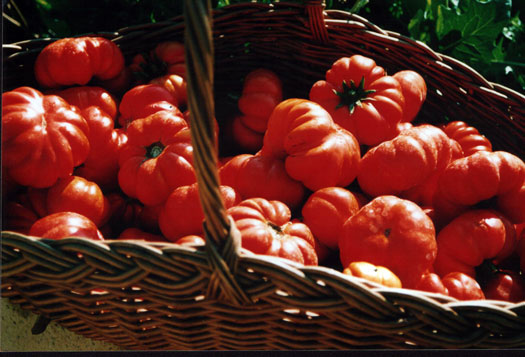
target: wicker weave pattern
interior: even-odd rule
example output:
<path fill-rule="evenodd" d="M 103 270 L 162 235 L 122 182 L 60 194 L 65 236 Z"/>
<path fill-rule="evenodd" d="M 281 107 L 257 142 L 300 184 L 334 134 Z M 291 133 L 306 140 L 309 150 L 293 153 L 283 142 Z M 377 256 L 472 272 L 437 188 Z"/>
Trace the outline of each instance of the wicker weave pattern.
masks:
<path fill-rule="evenodd" d="M 2 231 L 2 294 L 23 307 L 52 318 L 71 330 L 90 338 L 101 339 L 132 349 L 343 349 L 359 347 L 380 348 L 472 348 L 525 347 L 525 303 L 515 304 L 491 301 L 459 302 L 454 299 L 405 289 L 389 289 L 321 267 L 306 267 L 273 257 L 255 256 L 243 251 L 234 264 L 220 254 L 211 253 L 209 245 L 196 249 L 142 242 L 108 241 L 102 243 L 71 238 L 59 241 L 42 240 Z M 217 118 L 228 111 L 228 94 L 240 86 L 242 77 L 250 70 L 262 66 L 272 69 L 282 77 L 287 96 L 307 97 L 310 86 L 323 75 L 335 59 L 357 53 L 370 56 L 390 72 L 400 69 L 414 69 L 425 77 L 430 91 L 419 118 L 430 122 L 442 120 L 443 116 L 464 120 L 477 127 L 492 140 L 495 149 L 505 149 L 525 159 L 525 96 L 487 81 L 474 71 L 458 61 L 434 52 L 425 45 L 381 29 L 358 16 L 340 11 L 323 11 L 319 2 L 308 2 L 304 5 L 280 3 L 271 5 L 247 3 L 230 6 L 213 12 L 214 90 Z M 123 29 L 114 34 L 102 34 L 116 42 L 127 56 L 150 48 L 159 41 L 170 39 L 183 40 L 184 20 L 178 16 L 171 21 Z M 37 53 L 50 41 L 40 40 L 10 45 L 4 61 L 7 86 L 32 85 L 32 65 Z M 240 299 L 228 301 L 232 290 L 217 278 L 216 267 L 235 265 L 233 285 L 238 283 Z"/>
<path fill-rule="evenodd" d="M 130 349 L 344 349 L 360 347 L 381 348 L 441 347 L 456 348 L 466 347 L 489 348 L 525 346 L 525 303 L 517 304 L 490 301 L 482 302 L 458 302 L 451 298 L 405 289 L 389 289 L 321 267 L 306 267 L 277 258 L 246 254 L 240 257 L 237 280 L 254 304 L 240 306 L 206 298 L 203 294 L 212 274 L 204 250 L 118 241 L 100 243 L 72 238 L 59 241 L 40 240 L 3 232 L 4 260 L 2 274 L 2 294 L 24 308 L 45 314 L 75 332 L 90 338 L 107 340 Z M 105 290 L 93 293 L 88 291 L 99 288 Z"/>

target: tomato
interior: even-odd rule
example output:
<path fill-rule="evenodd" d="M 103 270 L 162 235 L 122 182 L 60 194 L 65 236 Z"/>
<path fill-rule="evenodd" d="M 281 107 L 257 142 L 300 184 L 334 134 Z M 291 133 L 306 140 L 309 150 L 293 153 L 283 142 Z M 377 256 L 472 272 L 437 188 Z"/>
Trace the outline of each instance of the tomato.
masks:
<path fill-rule="evenodd" d="M 52 186 L 48 190 L 46 200 L 46 207 L 49 214 L 68 211 L 78 213 L 88 218 L 99 227 L 103 225 L 109 218 L 110 210 L 110 203 L 97 184 L 78 176 L 71 176 L 66 178 L 60 179 Z"/>
<path fill-rule="evenodd" d="M 120 116 L 118 120 L 119 124 L 125 128 L 135 119 L 144 118 L 156 112 L 164 110 L 175 111 L 179 111 L 177 107 L 178 104 L 171 93 L 162 86 L 155 84 L 145 84 L 136 86 L 126 92 L 122 98 L 119 107 Z"/>
<path fill-rule="evenodd" d="M 186 246 L 201 246 L 205 245 L 205 240 L 203 237 L 196 235 L 189 235 L 180 238 L 174 243 Z"/>
<path fill-rule="evenodd" d="M 342 265 L 346 266 L 355 261 L 366 261 L 372 264 L 386 267 L 399 277 L 404 287 L 411 288 L 417 284 L 423 273 L 431 269 L 438 251 L 435 236 L 435 230 L 432 221 L 419 206 L 412 202 L 394 196 L 386 195 L 377 197 L 365 205 L 345 222 L 341 236 L 339 240 L 340 257 Z"/>
<path fill-rule="evenodd" d="M 178 107 L 186 106 L 187 102 L 187 95 L 186 82 L 181 76 L 174 74 L 168 74 L 163 76 L 155 78 L 150 81 L 150 84 L 155 84 L 161 86 L 171 93 L 173 97 L 173 102 L 177 104 Z"/>
<path fill-rule="evenodd" d="M 184 46 L 182 43 L 175 41 L 165 41 L 157 44 L 155 46 L 149 53 L 141 53 L 134 56 L 130 65 L 129 68 L 138 82 L 148 82 L 149 80 L 169 74 L 175 74 L 184 78 L 186 72 Z"/>
<path fill-rule="evenodd" d="M 310 229 L 316 238 L 330 249 L 337 249 L 338 245 L 339 237 L 342 231 L 344 223 L 359 210 L 359 204 L 356 198 L 352 192 L 342 187 L 326 187 L 312 193 L 302 207 L 302 212 L 303 221 Z"/>
<path fill-rule="evenodd" d="M 82 111 L 89 107 L 95 106 L 104 112 L 114 121 L 117 116 L 118 109 L 115 97 L 103 88 L 96 86 L 78 86 L 76 87 L 72 87 L 57 91 L 51 92 L 54 94 L 59 96 L 65 100 L 71 105 L 74 105 Z"/>
<path fill-rule="evenodd" d="M 163 237 L 159 235 L 153 234 L 134 227 L 129 227 L 120 233 L 117 239 L 122 240 L 140 240 L 152 242 L 166 242 L 167 240 Z"/>
<path fill-rule="evenodd" d="M 499 195 L 497 201 L 497 206 L 499 210 L 506 213 L 507 216 L 512 219 L 513 222 L 518 223 L 525 223 L 525 179 L 523 185 L 516 191 L 512 191 L 507 194 Z"/>
<path fill-rule="evenodd" d="M 513 302 L 525 301 L 525 279 L 518 272 L 501 270 L 494 273 L 487 283 L 482 288 L 484 294 L 487 299 L 492 299 Z"/>
<path fill-rule="evenodd" d="M 181 237 L 189 235 L 200 235 L 204 234 L 203 227 L 204 216 L 199 197 L 198 185 L 195 183 L 191 185 L 181 186 L 175 189 L 168 197 L 160 211 L 159 218 L 159 226 L 164 236 L 171 241 L 175 242 Z M 228 186 L 220 185 L 219 190 L 224 206 L 228 208 L 240 202 L 240 197 L 234 189 Z"/>
<path fill-rule="evenodd" d="M 392 288 L 401 288 L 402 284 L 400 280 L 392 271 L 387 268 L 382 266 L 378 266 L 367 262 L 361 261 L 356 262 L 351 262 L 343 271 L 344 274 L 361 278 Z"/>
<path fill-rule="evenodd" d="M 282 100 L 282 84 L 278 76 L 273 72 L 269 70 L 260 68 L 252 71 L 247 75 L 244 81 L 242 93 L 238 101 L 239 110 L 245 115 L 239 117 L 243 124 L 250 129 L 258 133 L 264 133 L 267 128 L 267 122 L 273 110 Z"/>
<path fill-rule="evenodd" d="M 35 222 L 30 229 L 29 235 L 49 239 L 60 239 L 69 237 L 86 238 L 96 240 L 104 240 L 104 238 L 94 223 L 88 218 L 80 214 L 72 212 L 58 212 L 44 217 Z"/>
<path fill-rule="evenodd" d="M 160 111 L 142 119 L 137 119 L 132 122 L 127 129 L 128 141 L 120 151 L 118 181 L 123 192 L 131 197 L 136 198 L 144 204 L 153 206 L 163 203 L 172 191 L 179 186 L 188 185 L 196 182 L 195 172 L 193 166 L 193 150 L 188 126 L 178 111 Z"/>
<path fill-rule="evenodd" d="M 242 118 L 238 116 L 232 120 L 231 125 L 228 129 L 232 130 L 231 131 L 231 135 L 235 141 L 245 152 L 254 153 L 258 152 L 262 148 L 263 142 L 264 134 L 256 132 L 245 125 Z"/>
<path fill-rule="evenodd" d="M 306 194 L 304 186 L 299 182 L 291 178 L 286 171 L 284 161 L 261 155 L 241 154 L 232 158 L 219 169 L 219 176 L 222 184 L 233 187 L 240 195 L 244 199 L 256 197 L 260 197 L 269 200 L 277 200 L 282 202 L 292 209 L 298 208 L 303 201 Z"/>
<path fill-rule="evenodd" d="M 429 271 L 424 273 L 418 283 L 414 287 L 414 289 L 428 292 L 437 293 L 445 295 L 449 295 L 448 289 L 445 286 L 440 276 L 435 273 Z"/>
<path fill-rule="evenodd" d="M 166 65 L 166 72 L 169 74 L 176 74 L 184 78 L 185 78 L 185 53 L 184 46 L 182 43 L 175 41 L 165 41 L 157 44 L 154 49 L 152 55 Z"/>
<path fill-rule="evenodd" d="M 464 153 L 464 156 L 468 156 L 479 151 L 492 151 L 492 143 L 485 136 L 481 135 L 476 128 L 462 121 L 454 121 L 445 125 L 443 129 L 446 134 L 452 139 L 456 140 L 460 145 Z"/>
<path fill-rule="evenodd" d="M 384 69 L 376 64 L 374 60 L 360 55 L 355 55 L 351 57 L 343 57 L 334 62 L 332 66 L 326 73 L 326 80 L 320 80 L 313 85 L 309 94 L 310 100 L 318 103 L 329 112 L 335 122 L 355 135 L 360 144 L 372 146 L 393 138 L 397 132 L 397 124 L 403 119 L 405 102 L 401 85 L 394 77 L 386 76 Z"/>
<path fill-rule="evenodd" d="M 423 124 L 401 132 L 396 138 L 382 143 L 371 149 L 362 157 L 357 178 L 359 185 L 364 192 L 372 196 L 377 196 L 386 194 L 399 195 L 408 190 L 425 183 L 431 176 L 437 172 L 443 171 L 450 162 L 452 157 L 452 152 L 449 138 L 441 129 L 429 124 Z M 432 192 L 428 195 L 433 196 Z"/>
<path fill-rule="evenodd" d="M 402 122 L 411 122 L 416 116 L 426 98 L 427 90 L 426 84 L 424 78 L 417 72 L 410 70 L 403 70 L 395 73 L 393 76 L 401 85 L 402 93 L 405 100 L 405 106 L 404 106 Z"/>
<path fill-rule="evenodd" d="M 302 223 L 294 223 L 290 221 L 291 213 L 288 207 L 282 202 L 260 198 L 251 198 L 229 208 L 227 212 L 232 218 L 241 235 L 241 243 L 242 247 L 256 254 L 269 255 L 285 258 L 306 265 L 317 265 L 318 261 L 314 247 L 314 239 L 308 227 Z"/>
<path fill-rule="evenodd" d="M 110 40 L 100 37 L 82 36 L 84 37 L 68 38 L 60 39 L 48 45 L 39 53 L 34 66 L 35 76 L 39 84 L 45 87 L 54 88 L 62 86 L 85 85 L 94 77 L 102 79 L 109 79 L 115 77 L 121 72 L 124 67 L 124 57 L 119 47 Z"/>
<path fill-rule="evenodd" d="M 448 292 L 449 296 L 453 297 L 459 300 L 480 300 L 485 299 L 484 294 L 479 284 L 475 279 L 468 275 L 460 272 L 451 272 L 442 277 L 442 282 Z"/>
<path fill-rule="evenodd" d="M 90 149 L 88 137 L 89 133 L 89 127 L 85 119 L 76 110 L 60 97 L 53 95 L 44 95 L 37 90 L 29 87 L 21 87 L 2 94 L 2 165 L 10 177 L 20 185 L 44 188 L 53 185 L 58 179 L 71 175 L 75 166 L 82 164 L 88 156 Z"/>
<path fill-rule="evenodd" d="M 434 265 L 435 272 L 442 277 L 450 272 L 460 272 L 475 278 L 476 274 L 475 268 L 488 259 L 501 261 L 512 253 L 516 240 L 516 233 L 514 228 L 506 218 L 499 213 L 492 210 L 478 209 L 465 212 L 453 220 L 440 231 L 437 237 L 438 252 Z"/>
<path fill-rule="evenodd" d="M 314 191 L 324 187 L 337 186 L 343 187 L 348 185 L 356 178 L 360 157 L 360 147 L 354 136 L 349 132 L 334 124 L 330 114 L 319 105 L 311 101 L 294 98 L 281 102 L 273 111 L 268 121 L 268 128 L 265 134 L 260 155 L 281 159 L 285 161 L 285 168 L 290 177 L 301 182 L 309 189 Z"/>
<path fill-rule="evenodd" d="M 109 221 L 119 232 L 127 228 L 136 225 L 145 207 L 137 200 L 129 197 L 119 192 L 110 192 L 107 196 L 110 206 Z"/>
<path fill-rule="evenodd" d="M 516 250 L 517 253 L 520 258 L 520 266 L 522 274 L 525 274 L 525 229 L 523 229 L 520 234 L 518 238 L 518 240 Z"/>
<path fill-rule="evenodd" d="M 2 229 L 5 229 L 27 234 L 34 223 L 39 219 L 47 215 L 46 200 L 46 189 L 40 189 L 28 188 L 27 191 L 19 194 L 14 198 L 6 203 L 3 203 L 2 218 Z"/>
<path fill-rule="evenodd" d="M 458 159 L 449 164 L 440 176 L 437 189 L 437 194 L 452 205 L 465 206 L 471 206 L 488 199 L 494 198 L 505 203 L 495 206 L 509 219 L 514 223 L 519 223 L 525 215 L 525 205 L 517 203 L 509 203 L 514 201 L 514 196 L 518 197 L 525 182 L 525 163 L 518 157 L 510 153 L 502 151 L 491 152 L 480 151 L 466 157 Z"/>
<path fill-rule="evenodd" d="M 90 118 L 90 134 L 89 138 L 92 149 L 84 163 L 75 169 L 74 174 L 85 178 L 96 183 L 104 190 L 112 190 L 118 188 L 118 176 L 119 166 L 118 162 L 120 154 L 120 151 L 127 141 L 127 133 L 122 129 L 111 129 L 105 126 L 106 121 L 103 116 L 98 116 L 96 107 L 91 107 L 85 115 Z"/>

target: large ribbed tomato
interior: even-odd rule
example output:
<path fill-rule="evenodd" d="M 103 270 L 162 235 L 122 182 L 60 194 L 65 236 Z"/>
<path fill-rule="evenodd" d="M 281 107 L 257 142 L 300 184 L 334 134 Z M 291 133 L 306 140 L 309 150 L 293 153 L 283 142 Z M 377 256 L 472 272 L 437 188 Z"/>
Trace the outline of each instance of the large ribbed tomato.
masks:
<path fill-rule="evenodd" d="M 405 191 L 425 183 L 434 173 L 444 170 L 452 158 L 452 150 L 448 136 L 441 129 L 429 124 L 423 124 L 403 131 L 396 138 L 382 143 L 368 151 L 362 158 L 357 179 L 362 190 L 372 196 L 388 194 L 398 195 Z"/>
<path fill-rule="evenodd" d="M 227 213 L 231 216 L 240 232 L 242 247 L 256 254 L 271 255 L 286 258 L 307 265 L 317 265 L 318 261 L 314 246 L 314 238 L 308 227 L 302 223 L 291 222 L 291 213 L 288 207 L 283 203 L 275 200 L 271 201 L 261 198 L 251 198 L 243 201 L 227 210 Z"/>
<path fill-rule="evenodd" d="M 264 133 L 267 128 L 267 122 L 273 110 L 282 100 L 282 85 L 278 76 L 273 71 L 261 68 L 252 71 L 245 77 L 241 96 L 238 101 L 239 109 L 244 115 L 239 118 L 245 126 L 254 131 L 260 133 Z"/>
<path fill-rule="evenodd" d="M 48 215 L 40 219 L 33 224 L 29 232 L 29 235 L 49 239 L 60 239 L 69 237 L 86 238 L 94 240 L 105 240 L 102 234 L 98 229 L 96 225 L 88 218 L 80 214 L 72 212 L 60 212 Z"/>
<path fill-rule="evenodd" d="M 135 81 L 139 83 L 145 83 L 154 78 L 170 74 L 175 74 L 183 78 L 185 77 L 186 71 L 184 46 L 182 43 L 175 41 L 164 41 L 155 45 L 153 49 L 147 53 L 139 53 L 132 58 L 132 62 L 128 67 L 135 78 Z"/>
<path fill-rule="evenodd" d="M 525 300 L 525 278 L 517 272 L 508 270 L 499 270 L 494 273 L 482 287 L 484 294 L 487 299 L 493 299 L 514 302 L 520 302 Z"/>
<path fill-rule="evenodd" d="M 53 95 L 44 95 L 37 90 L 29 87 L 20 87 L 2 94 L 2 165 L 13 180 L 22 185 L 42 188 L 52 186 L 59 178 L 71 175 L 75 166 L 82 164 L 88 156 L 90 149 L 88 138 L 89 132 L 88 124 L 81 114 L 60 97 Z"/>
<path fill-rule="evenodd" d="M 478 151 L 492 151 L 492 145 L 489 139 L 484 136 L 474 127 L 469 125 L 465 122 L 461 121 L 454 121 L 447 124 L 443 128 L 444 132 L 452 139 L 456 140 L 460 145 L 463 151 L 464 156 L 468 156 Z"/>
<path fill-rule="evenodd" d="M 479 151 L 471 155 L 456 160 L 449 164 L 440 176 L 437 188 L 437 193 L 441 200 L 448 202 L 452 205 L 463 206 L 471 206 L 494 197 L 504 202 L 498 207 L 504 215 L 514 223 L 520 223 L 525 215 L 525 205 L 511 202 L 520 195 L 520 191 L 525 183 L 525 163 L 518 157 L 510 153 L 502 151 L 491 152 L 485 151 Z"/>
<path fill-rule="evenodd" d="M 127 129 L 128 141 L 120 151 L 118 180 L 122 191 L 131 197 L 137 198 L 145 205 L 157 205 L 163 203 L 172 191 L 177 187 L 194 183 L 196 179 L 193 164 L 193 150 L 188 126 L 178 111 L 159 111 L 145 118 L 134 120 Z"/>
<path fill-rule="evenodd" d="M 308 188 L 313 191 L 324 187 L 339 186 L 343 187 L 348 185 L 356 178 L 360 157 L 360 148 L 358 142 L 351 133 L 335 124 L 329 113 L 318 104 L 308 100 L 293 98 L 281 102 L 273 111 L 268 121 L 268 127 L 264 137 L 263 146 L 259 154 L 284 160 L 286 170 L 290 177 L 301 182 Z"/>
<path fill-rule="evenodd" d="M 119 111 L 120 115 L 118 121 L 121 126 L 125 128 L 135 119 L 144 118 L 156 112 L 164 110 L 178 111 L 176 99 L 174 97 L 167 89 L 160 85 L 156 84 L 146 84 L 133 87 L 124 94 L 119 105 Z"/>
<path fill-rule="evenodd" d="M 219 169 L 219 175 L 222 184 L 233 187 L 240 195 L 244 199 L 259 197 L 269 200 L 277 200 L 282 202 L 292 209 L 298 208 L 304 199 L 306 190 L 300 182 L 293 179 L 286 173 L 284 162 L 278 159 L 261 155 L 241 154 L 232 158 Z"/>
<path fill-rule="evenodd" d="M 450 272 L 441 279 L 444 286 L 447 290 L 449 296 L 453 297 L 459 300 L 481 300 L 486 299 L 482 289 L 477 281 L 471 276 L 461 272 Z"/>
<path fill-rule="evenodd" d="M 405 101 L 402 123 L 411 122 L 417 115 L 424 101 L 426 100 L 427 88 L 424 78 L 418 73 L 412 70 L 403 70 L 395 73 L 393 76 L 400 84 Z"/>
<path fill-rule="evenodd" d="M 110 209 L 110 202 L 96 183 L 87 180 L 78 176 L 68 176 L 70 177 L 60 179 L 52 186 L 47 190 L 46 205 L 48 214 L 67 211 L 79 213 L 88 218 L 99 227 L 103 225 L 109 219 Z"/>
<path fill-rule="evenodd" d="M 76 86 L 52 92 L 66 100 L 71 105 L 78 107 L 81 111 L 89 107 L 95 106 L 99 108 L 112 118 L 112 120 L 116 120 L 118 109 L 115 97 L 103 88 L 96 86 Z"/>
<path fill-rule="evenodd" d="M 386 76 L 384 69 L 376 64 L 374 60 L 360 55 L 355 55 L 351 57 L 345 57 L 338 59 L 326 73 L 326 80 L 320 80 L 313 85 L 309 95 L 311 100 L 318 103 L 329 112 L 335 122 L 355 135 L 359 143 L 367 145 L 376 145 L 385 140 L 391 139 L 397 134 L 396 126 L 403 118 L 405 102 L 401 86 L 393 76 Z"/>
<path fill-rule="evenodd" d="M 85 36 L 74 38 L 66 38 L 60 39 L 46 46 L 39 54 L 36 60 L 34 69 L 36 78 L 39 84 L 45 87 L 53 88 L 62 86 L 85 85 L 94 77 L 104 80 L 116 77 L 121 72 L 124 67 L 124 57 L 119 47 L 113 42 L 107 39 L 100 37 L 94 37 Z"/>
<path fill-rule="evenodd" d="M 341 234 L 344 223 L 354 214 L 359 210 L 359 204 L 356 198 L 352 192 L 342 187 L 326 187 L 312 193 L 302 207 L 302 215 L 303 221 L 310 229 L 316 238 L 323 244 L 332 249 L 337 249 L 339 238 Z"/>
<path fill-rule="evenodd" d="M 47 215 L 46 201 L 47 189 L 42 189 L 28 188 L 27 191 L 19 194 L 3 204 L 2 211 L 2 229 L 5 229 L 18 232 L 25 234 L 28 234 L 30 228 L 37 220 Z"/>
<path fill-rule="evenodd" d="M 482 264 L 485 260 L 500 261 L 507 257 L 514 251 L 516 243 L 516 234 L 514 226 L 504 217 L 496 211 L 480 209 L 478 210 L 470 210 L 462 214 L 453 220 L 440 231 L 437 237 L 438 252 L 434 265 L 435 272 L 441 276 L 451 272 L 462 272 L 474 278 L 476 277 L 476 267 Z"/>
<path fill-rule="evenodd" d="M 388 195 L 377 197 L 362 207 L 359 211 L 349 218 L 345 224 L 339 242 L 341 265 L 346 266 L 355 261 L 366 261 L 375 265 L 383 266 L 389 269 L 400 278 L 404 287 L 411 288 L 417 284 L 424 273 L 431 269 L 437 253 L 437 248 L 434 225 L 431 220 L 419 206 L 412 202 L 393 196 Z"/>
<path fill-rule="evenodd" d="M 164 236 L 171 241 L 175 242 L 182 237 L 190 235 L 204 235 L 203 227 L 204 215 L 199 198 L 198 185 L 195 183 L 191 185 L 181 186 L 175 189 L 168 197 L 160 210 L 159 219 L 159 226 Z M 225 208 L 228 208 L 240 202 L 240 197 L 234 189 L 228 186 L 220 185 L 219 190 Z"/>

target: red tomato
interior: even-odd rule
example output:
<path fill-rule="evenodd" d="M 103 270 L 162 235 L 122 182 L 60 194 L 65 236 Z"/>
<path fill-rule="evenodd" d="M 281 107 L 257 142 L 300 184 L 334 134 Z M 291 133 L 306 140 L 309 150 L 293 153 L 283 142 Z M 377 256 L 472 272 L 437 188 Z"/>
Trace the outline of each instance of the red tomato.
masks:
<path fill-rule="evenodd" d="M 231 134 L 238 145 L 244 150 L 251 153 L 255 153 L 261 149 L 263 144 L 264 134 L 254 131 L 245 125 L 240 117 L 235 117 L 231 124 Z"/>
<path fill-rule="evenodd" d="M 203 226 L 204 216 L 199 197 L 198 186 L 196 183 L 191 185 L 181 186 L 175 189 L 168 197 L 160 211 L 159 218 L 159 226 L 164 236 L 171 241 L 175 242 L 183 236 L 203 234 Z M 228 186 L 221 185 L 219 189 L 222 200 L 226 208 L 228 208 L 236 204 L 240 201 L 240 197 L 234 189 Z"/>
<path fill-rule="evenodd" d="M 324 187 L 335 186 L 347 186 L 354 180 L 357 174 L 360 157 L 360 148 L 358 142 L 352 134 L 334 123 L 329 113 L 318 104 L 308 100 L 292 98 L 281 102 L 274 110 L 268 121 L 268 128 L 265 134 L 260 155 L 284 160 L 287 173 L 293 179 L 301 182 L 309 189 L 314 191 Z"/>
<path fill-rule="evenodd" d="M 103 225 L 109 218 L 110 210 L 110 203 L 97 184 L 78 176 L 70 176 L 70 177 L 58 180 L 56 184 L 49 188 L 47 194 L 46 206 L 49 214 L 68 211 L 78 213 L 88 218 L 99 227 Z"/>
<path fill-rule="evenodd" d="M 160 111 L 142 119 L 137 119 L 130 124 L 127 130 L 128 141 L 120 151 L 118 181 L 123 192 L 131 197 L 136 198 L 146 205 L 157 205 L 163 203 L 172 191 L 177 187 L 194 183 L 196 179 L 193 164 L 193 151 L 190 135 L 187 124 L 177 111 Z"/>
<path fill-rule="evenodd" d="M 470 210 L 457 217 L 440 231 L 437 237 L 437 256 L 434 265 L 436 273 L 443 276 L 451 272 L 460 272 L 475 278 L 475 268 L 488 259 L 495 259 L 502 260 L 511 253 L 513 249 L 505 248 L 515 246 L 516 237 L 514 228 L 502 215 L 495 211 L 487 210 Z"/>
<path fill-rule="evenodd" d="M 435 273 L 429 272 L 425 272 L 422 276 L 418 283 L 414 287 L 414 289 L 428 292 L 437 293 L 445 295 L 449 295 L 448 290 L 445 286 L 440 276 Z"/>
<path fill-rule="evenodd" d="M 459 300 L 480 300 L 485 299 L 484 294 L 480 286 L 476 280 L 470 276 L 466 274 L 459 272 L 451 272 L 442 277 L 442 282 L 448 291 L 449 295 Z"/>
<path fill-rule="evenodd" d="M 167 240 L 163 237 L 159 235 L 153 234 L 134 227 L 130 227 L 121 232 L 117 239 L 122 240 L 140 240 L 152 242 L 166 242 Z"/>
<path fill-rule="evenodd" d="M 120 116 L 118 120 L 120 125 L 125 128 L 135 119 L 144 118 L 159 111 L 165 110 L 177 112 L 177 116 L 180 112 L 177 107 L 178 105 L 173 96 L 168 90 L 161 86 L 156 84 L 145 84 L 136 86 L 126 92 L 122 98 L 119 107 Z"/>
<path fill-rule="evenodd" d="M 318 265 L 318 260 L 314 247 L 314 239 L 308 227 L 301 223 L 294 223 L 290 221 L 291 213 L 289 209 L 284 203 L 277 201 L 270 201 L 260 198 L 251 198 L 243 201 L 227 210 L 228 214 L 231 216 L 240 232 L 242 243 L 242 247 L 254 253 L 259 254 L 277 256 L 291 260 L 306 265 Z"/>
<path fill-rule="evenodd" d="M 29 231 L 29 235 L 49 239 L 60 239 L 68 237 L 85 238 L 96 240 L 104 240 L 104 238 L 96 225 L 88 218 L 75 212 L 59 212 L 44 217 L 35 222 Z"/>
<path fill-rule="evenodd" d="M 89 107 L 95 106 L 107 114 L 114 121 L 117 116 L 117 109 L 118 109 L 115 97 L 108 92 L 103 88 L 96 86 L 77 86 L 53 92 L 53 94 L 57 95 L 66 100 L 69 104 L 77 107 L 82 111 Z"/>
<path fill-rule="evenodd" d="M 484 295 L 488 299 L 502 300 L 512 302 L 519 302 L 525 300 L 525 279 L 519 273 L 511 271 L 498 271 L 492 276 L 483 288 Z"/>
<path fill-rule="evenodd" d="M 85 36 L 81 37 L 60 39 L 46 46 L 39 54 L 36 60 L 34 69 L 36 78 L 39 84 L 45 87 L 54 88 L 62 86 L 85 85 L 94 77 L 104 80 L 115 77 L 121 72 L 124 67 L 124 58 L 120 49 L 116 44 L 109 40 L 101 37 L 94 37 Z"/>
<path fill-rule="evenodd" d="M 260 68 L 252 71 L 246 77 L 243 86 L 242 94 L 238 101 L 239 110 L 244 114 L 240 119 L 246 127 L 258 133 L 264 134 L 267 128 L 267 122 L 273 110 L 282 100 L 282 84 L 278 76 L 273 72 L 269 70 Z"/>
<path fill-rule="evenodd" d="M 298 208 L 303 201 L 305 194 L 305 188 L 301 183 L 293 179 L 287 174 L 283 161 L 257 154 L 256 155 L 242 154 L 232 158 L 219 169 L 219 175 L 222 184 L 233 187 L 240 195 L 244 199 L 256 197 L 260 197 L 269 200 L 277 200 L 282 202 L 293 209 Z"/>
<path fill-rule="evenodd" d="M 417 72 L 410 70 L 404 70 L 396 73 L 392 76 L 400 83 L 405 102 L 402 122 L 411 122 L 416 116 L 426 98 L 427 90 L 426 84 L 423 77 Z"/>
<path fill-rule="evenodd" d="M 375 60 L 359 55 L 355 55 L 351 57 L 345 57 L 338 59 L 326 73 L 326 80 L 322 80 L 315 83 L 310 90 L 310 99 L 318 103 L 330 113 L 336 123 L 355 135 L 360 144 L 372 146 L 393 138 L 397 132 L 397 124 L 403 119 L 405 102 L 401 86 L 394 77 L 386 76 L 383 68 L 376 65 Z"/>
<path fill-rule="evenodd" d="M 316 191 L 311 195 L 302 207 L 302 213 L 303 221 L 310 229 L 316 238 L 330 249 L 337 249 L 344 223 L 359 210 L 359 204 L 354 194 L 345 188 L 337 187 L 327 187 Z"/>
<path fill-rule="evenodd" d="M 186 106 L 187 102 L 187 95 L 186 82 L 181 76 L 174 74 L 168 74 L 163 76 L 155 78 L 150 81 L 150 84 L 155 84 L 161 86 L 171 93 L 173 97 L 173 102 L 176 103 L 180 107 Z"/>
<path fill-rule="evenodd" d="M 53 95 L 45 96 L 35 89 L 28 87 L 22 87 L 2 94 L 2 165 L 10 177 L 20 185 L 44 188 L 53 185 L 60 178 L 71 175 L 75 167 L 83 163 L 89 154 L 90 148 L 88 139 L 89 127 L 86 121 L 76 110 L 60 97 Z"/>
<path fill-rule="evenodd" d="M 393 196 L 379 196 L 365 205 L 356 213 L 347 220 L 343 227 L 343 231 L 339 240 L 340 256 L 342 265 L 347 266 L 354 261 L 365 261 L 388 268 L 401 279 L 404 287 L 413 288 L 419 281 L 423 273 L 431 269 L 438 251 L 435 236 L 435 230 L 432 221 L 419 206 L 412 202 Z"/>

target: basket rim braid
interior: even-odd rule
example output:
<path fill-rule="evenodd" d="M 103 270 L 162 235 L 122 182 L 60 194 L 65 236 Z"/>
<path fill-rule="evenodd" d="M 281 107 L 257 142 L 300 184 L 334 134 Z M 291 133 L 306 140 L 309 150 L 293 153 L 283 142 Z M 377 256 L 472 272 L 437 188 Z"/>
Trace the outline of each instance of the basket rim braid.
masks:
<path fill-rule="evenodd" d="M 186 247 L 169 244 L 118 240 L 94 241 L 76 238 L 57 240 L 42 239 L 2 230 L 2 296 L 85 337 L 110 342 L 128 349 L 147 350 L 180 349 L 184 350 L 331 349 L 373 348 L 377 349 L 466 348 L 525 348 L 525 302 L 513 303 L 491 300 L 462 302 L 446 296 L 413 290 L 387 288 L 327 267 L 306 266 L 275 257 L 256 255 L 238 247 L 235 228 L 227 219 L 219 222 L 228 233 L 218 238 L 206 215 L 207 242 L 205 246 Z M 370 56 L 390 72 L 397 68 L 418 70 L 426 79 L 429 92 L 421 114 L 426 121 L 436 117 L 461 118 L 478 127 L 499 147 L 525 158 L 525 96 L 495 83 L 490 83 L 470 67 L 454 59 L 435 52 L 424 44 L 378 27 L 360 16 L 339 10 L 324 10 L 322 1 L 307 1 L 303 4 L 280 2 L 271 4 L 241 3 L 218 9 L 212 12 L 213 76 L 201 68 L 194 68 L 196 78 L 188 80 L 189 96 L 213 83 L 215 104 L 249 69 L 264 65 L 275 70 L 291 88 L 289 95 L 302 95 L 315 78 L 322 78 L 332 62 L 343 54 L 359 53 Z M 181 15 L 167 21 L 128 27 L 113 33 L 98 33 L 118 43 L 126 56 L 149 49 L 153 43 L 168 39 L 182 40 L 190 26 L 206 39 L 206 31 L 202 31 L 202 16 L 185 23 Z M 4 45 L 4 91 L 12 86 L 31 85 L 32 65 L 39 51 L 53 39 L 39 39 Z M 207 192 L 214 189 L 213 185 L 201 193 L 201 200 L 210 206 L 208 214 L 217 216 L 220 209 Z M 207 47 L 203 39 L 185 54 L 190 57 Z M 195 129 L 192 123 L 192 135 L 206 135 L 206 129 Z M 205 164 L 205 169 L 213 176 L 215 162 Z M 195 127 L 205 121 L 195 114 Z M 439 105 L 444 99 L 453 101 L 451 105 Z M 201 136 L 199 143 L 212 144 Z M 187 1 L 200 7 L 204 3 Z"/>

